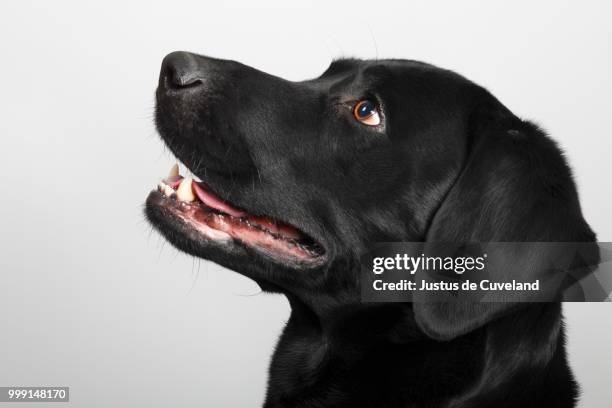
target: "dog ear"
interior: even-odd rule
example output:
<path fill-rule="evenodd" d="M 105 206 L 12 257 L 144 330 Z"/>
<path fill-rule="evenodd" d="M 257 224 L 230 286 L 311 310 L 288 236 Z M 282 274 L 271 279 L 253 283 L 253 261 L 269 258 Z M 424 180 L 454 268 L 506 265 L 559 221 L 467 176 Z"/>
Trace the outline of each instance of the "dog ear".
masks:
<path fill-rule="evenodd" d="M 570 171 L 559 148 L 535 125 L 520 120 L 497 102 L 491 106 L 480 108 L 470 116 L 468 151 L 463 168 L 430 222 L 426 238 L 427 242 L 591 242 L 596 238 L 582 216 L 577 193 Z M 413 303 L 415 318 L 420 328 L 430 337 L 440 340 L 449 340 L 478 328 L 520 306 L 510 298 L 510 302 L 482 303 L 464 301 L 440 303 L 423 300 Z M 506 267 L 498 268 L 495 277 L 498 281 L 508 281 L 525 273 L 516 268 L 546 263 L 545 259 L 532 260 L 535 252 L 539 257 L 554 256 L 541 251 L 531 251 L 521 262 L 516 262 L 517 253 L 507 254 L 507 262 L 500 262 Z"/>

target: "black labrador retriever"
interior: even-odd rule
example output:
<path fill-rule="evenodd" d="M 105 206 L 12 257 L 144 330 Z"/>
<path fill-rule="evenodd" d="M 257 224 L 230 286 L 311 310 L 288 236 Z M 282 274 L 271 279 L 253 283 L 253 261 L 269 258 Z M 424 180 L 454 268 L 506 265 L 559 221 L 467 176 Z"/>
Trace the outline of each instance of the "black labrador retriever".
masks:
<path fill-rule="evenodd" d="M 166 145 L 201 181 L 179 175 L 175 167 L 146 200 L 146 214 L 151 223 L 177 248 L 234 270 L 256 281 L 263 290 L 285 294 L 293 309 L 271 361 L 265 407 L 574 407 L 578 390 L 566 358 L 560 302 L 530 304 L 508 310 L 505 304 L 450 305 L 360 302 L 360 256 L 375 242 L 595 241 L 595 236 L 583 218 L 571 173 L 558 147 L 536 125 L 519 119 L 486 90 L 451 71 L 412 60 L 337 60 L 317 79 L 300 82 L 287 81 L 233 61 L 223 60 L 178 51 L 164 58 L 157 91 L 156 125 Z"/>

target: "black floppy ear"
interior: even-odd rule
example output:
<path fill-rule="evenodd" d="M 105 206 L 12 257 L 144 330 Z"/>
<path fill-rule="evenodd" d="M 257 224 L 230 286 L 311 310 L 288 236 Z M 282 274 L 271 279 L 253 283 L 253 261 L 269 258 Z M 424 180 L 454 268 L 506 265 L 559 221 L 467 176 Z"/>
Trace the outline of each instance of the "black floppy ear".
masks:
<path fill-rule="evenodd" d="M 429 242 L 592 242 L 596 237 L 582 217 L 576 189 L 570 171 L 559 148 L 535 125 L 520 120 L 502 106 L 495 104 L 491 107 L 481 108 L 470 116 L 468 152 L 463 168 L 432 220 L 425 239 Z M 416 321 L 422 330 L 431 337 L 440 340 L 448 340 L 476 329 L 520 305 L 512 302 L 482 303 L 461 302 L 455 303 L 440 303 L 423 301 L 413 303 Z M 513 269 L 506 268 L 497 278 L 512 280 Z"/>

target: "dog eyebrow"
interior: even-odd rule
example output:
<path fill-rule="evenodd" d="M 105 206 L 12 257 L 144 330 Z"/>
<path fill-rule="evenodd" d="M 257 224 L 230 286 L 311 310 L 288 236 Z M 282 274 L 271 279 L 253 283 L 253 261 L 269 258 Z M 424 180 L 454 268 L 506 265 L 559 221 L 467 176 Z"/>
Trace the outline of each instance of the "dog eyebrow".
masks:
<path fill-rule="evenodd" d="M 388 67 L 383 65 L 373 65 L 365 68 L 362 73 L 363 77 L 370 79 L 378 79 L 383 77 L 388 76 L 388 75 L 390 71 Z"/>

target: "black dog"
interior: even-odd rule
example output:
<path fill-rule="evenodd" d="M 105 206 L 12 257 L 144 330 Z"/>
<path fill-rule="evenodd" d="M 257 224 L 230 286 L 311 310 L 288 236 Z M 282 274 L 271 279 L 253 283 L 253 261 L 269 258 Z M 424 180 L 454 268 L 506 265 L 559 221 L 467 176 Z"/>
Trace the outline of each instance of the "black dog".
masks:
<path fill-rule="evenodd" d="M 480 242 L 491 241 L 595 241 L 595 236 L 583 218 L 571 173 L 556 145 L 537 127 L 516 117 L 486 90 L 455 73 L 420 62 L 403 60 L 337 60 L 317 79 L 292 83 L 235 62 L 178 52 L 164 58 L 157 93 L 156 124 L 163 139 L 176 156 L 202 181 L 197 183 L 173 173 L 147 198 L 146 217 L 174 246 L 196 256 L 206 258 L 254 279 L 264 290 L 281 293 L 288 297 L 293 311 L 272 358 L 265 407 L 573 407 L 578 390 L 566 360 L 560 303 L 525 304 L 511 309 L 508 304 L 448 305 L 405 303 L 368 304 L 360 302 L 359 257 L 372 243 L 398 241 Z"/>

